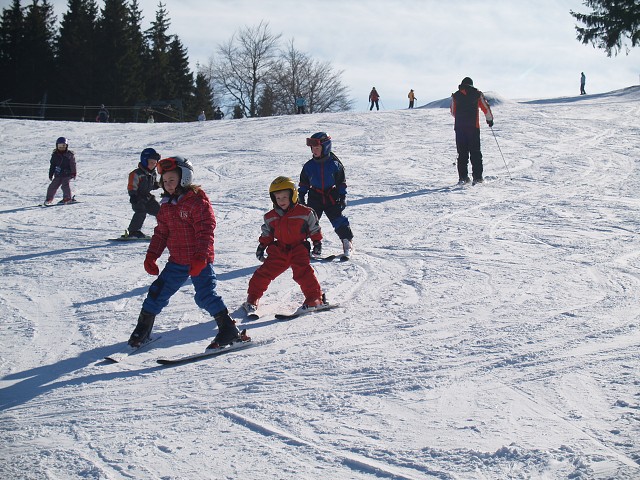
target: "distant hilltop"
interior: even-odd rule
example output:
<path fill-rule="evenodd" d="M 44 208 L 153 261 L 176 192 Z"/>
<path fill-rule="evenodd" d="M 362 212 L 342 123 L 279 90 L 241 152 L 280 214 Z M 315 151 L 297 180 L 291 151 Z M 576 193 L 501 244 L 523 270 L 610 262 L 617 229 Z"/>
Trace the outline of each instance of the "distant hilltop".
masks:
<path fill-rule="evenodd" d="M 640 85 L 636 85 L 613 91 L 604 93 L 585 95 L 578 95 L 567 97 L 560 97 L 547 99 L 527 100 L 511 100 L 506 98 L 495 92 L 483 92 L 490 106 L 494 106 L 507 103 L 539 104 L 570 103 L 587 100 L 602 99 L 610 99 L 622 97 L 640 99 Z M 434 101 L 416 108 L 424 109 L 429 108 L 449 108 L 451 100 L 451 96 L 443 99 Z"/>

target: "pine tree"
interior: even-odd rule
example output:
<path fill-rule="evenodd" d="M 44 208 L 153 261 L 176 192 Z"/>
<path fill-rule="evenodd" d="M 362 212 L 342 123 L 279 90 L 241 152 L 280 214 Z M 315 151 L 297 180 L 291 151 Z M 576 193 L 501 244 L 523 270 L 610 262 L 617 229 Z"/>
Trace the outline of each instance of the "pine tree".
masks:
<path fill-rule="evenodd" d="M 98 8 L 95 0 L 68 0 L 68 11 L 63 15 L 57 45 L 57 56 L 55 93 L 52 98 L 53 103 L 83 105 L 90 105 L 96 102 L 94 90 L 96 61 L 95 54 L 96 27 Z"/>
<path fill-rule="evenodd" d="M 33 103 L 41 102 L 46 103 L 46 99 L 50 85 L 54 77 L 54 62 L 55 26 L 56 18 L 51 4 L 46 0 L 39 4 L 39 0 L 32 0 L 32 4 L 25 8 L 24 24 L 22 42 L 22 52 L 26 53 L 19 61 L 17 74 L 19 81 L 22 101 Z"/>
<path fill-rule="evenodd" d="M 24 15 L 20 4 L 20 0 L 13 0 L 11 7 L 3 9 L 2 17 L 0 25 L 0 72 L 2 72 L 1 82 L 3 86 L 0 90 L 2 97 L 0 101 L 12 100 L 14 102 L 22 101 L 22 95 L 19 88 L 20 82 L 19 71 L 22 69 L 21 64 L 24 60 L 23 45 L 22 40 L 24 35 L 23 33 Z"/>
<path fill-rule="evenodd" d="M 129 11 L 125 0 L 106 0 L 98 22 L 98 41 L 96 51 L 99 60 L 96 70 L 97 75 L 96 82 L 96 88 L 100 98 L 96 103 L 102 103 L 108 106 L 115 106 L 130 105 L 134 102 L 129 93 L 130 86 L 141 80 L 135 76 L 131 68 L 136 56 L 140 56 L 142 52 L 135 52 L 132 46 Z M 111 110 L 112 118 L 116 117 L 116 112 Z"/>
<path fill-rule="evenodd" d="M 259 117 L 266 117 L 275 115 L 276 113 L 274 106 L 275 101 L 275 97 L 273 89 L 267 84 L 263 90 L 258 102 L 258 106 L 257 113 Z"/>
<path fill-rule="evenodd" d="M 195 81 L 195 95 L 185 114 L 187 118 L 195 118 L 203 109 L 207 118 L 213 118 L 213 91 L 211 87 L 211 83 L 210 78 L 206 75 L 204 71 L 198 71 Z"/>
<path fill-rule="evenodd" d="M 640 45 L 640 2 L 636 0 L 587 0 L 583 3 L 592 9 L 592 14 L 582 14 L 570 10 L 571 15 L 586 27 L 576 26 L 577 38 L 584 44 L 590 43 L 595 47 L 603 49 L 609 57 L 613 54 L 617 55 L 623 45 L 623 39 L 629 39 L 632 47 Z M 626 47 L 626 54 L 630 49 Z"/>
<path fill-rule="evenodd" d="M 127 105 L 132 105 L 140 101 L 145 99 L 145 87 L 146 79 L 145 70 L 149 54 L 142 30 L 141 26 L 143 17 L 137 0 L 132 0 L 128 10 L 128 23 L 127 28 L 129 44 L 129 49 L 126 57 L 128 64 L 128 74 L 126 83 L 123 86 L 123 98 Z"/>
<path fill-rule="evenodd" d="M 169 66 L 169 46 L 171 38 L 168 33 L 170 23 L 166 9 L 164 4 L 160 3 L 156 14 L 155 21 L 151 23 L 151 27 L 145 31 L 145 37 L 149 46 L 149 61 L 146 71 L 147 88 L 146 95 L 151 100 L 165 100 L 171 98 L 172 82 Z"/>
<path fill-rule="evenodd" d="M 189 61 L 187 51 L 177 36 L 174 35 L 169 47 L 168 55 L 169 59 L 169 70 L 171 73 L 170 77 L 171 81 L 169 93 L 169 98 L 174 99 L 179 99 L 186 103 L 192 99 L 194 91 L 194 84 L 193 75 L 190 71 L 189 66 Z"/>

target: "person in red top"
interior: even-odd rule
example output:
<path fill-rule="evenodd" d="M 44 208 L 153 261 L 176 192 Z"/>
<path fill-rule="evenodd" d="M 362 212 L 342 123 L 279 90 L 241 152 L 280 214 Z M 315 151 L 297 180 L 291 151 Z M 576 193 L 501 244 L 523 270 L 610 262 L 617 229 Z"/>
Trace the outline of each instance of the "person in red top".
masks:
<path fill-rule="evenodd" d="M 483 93 L 475 88 L 471 78 L 465 77 L 459 86 L 458 91 L 452 94 L 450 110 L 455 119 L 454 125 L 457 151 L 458 152 L 457 165 L 459 177 L 459 185 L 470 181 L 468 175 L 468 163 L 470 158 L 472 166 L 473 185 L 483 182 L 483 170 L 482 155 L 480 145 L 480 136 L 479 109 L 484 113 L 488 125 L 492 128 L 494 119 L 488 103 Z"/>
<path fill-rule="evenodd" d="M 274 208 L 265 214 L 256 256 L 263 263 L 254 273 L 249 282 L 247 301 L 242 305 L 245 311 L 250 314 L 256 312 L 259 301 L 271 282 L 291 266 L 293 278 L 299 285 L 305 297 L 304 302 L 299 311 L 313 310 L 325 303 L 321 287 L 310 264 L 310 245 L 306 238 L 310 238 L 314 246 L 321 245 L 322 233 L 314 210 L 298 202 L 298 191 L 292 179 L 280 175 L 270 185 L 269 192 Z"/>
<path fill-rule="evenodd" d="M 240 338 L 240 333 L 230 316 L 222 298 L 216 292 L 217 279 L 212 265 L 214 258 L 214 232 L 216 225 L 215 215 L 206 193 L 197 185 L 193 185 L 193 165 L 186 159 L 176 156 L 158 161 L 157 170 L 161 174 L 160 183 L 164 191 L 155 229 L 149 245 L 144 263 L 145 270 L 151 275 L 159 275 L 150 287 L 139 316 L 137 325 L 128 342 L 132 347 L 137 347 L 148 341 L 157 314 L 168 305 L 170 298 L 190 277 L 195 290 L 195 303 L 214 317 L 218 327 L 218 332 L 214 340 L 207 348 L 214 348 L 232 343 Z M 160 274 L 157 260 L 166 248 L 169 252 L 168 261 Z"/>

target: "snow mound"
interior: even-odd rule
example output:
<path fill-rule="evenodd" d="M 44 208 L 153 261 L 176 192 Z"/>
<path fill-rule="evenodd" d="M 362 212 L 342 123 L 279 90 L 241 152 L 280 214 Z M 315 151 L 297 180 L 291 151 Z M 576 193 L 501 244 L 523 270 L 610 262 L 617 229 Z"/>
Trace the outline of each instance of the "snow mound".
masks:
<path fill-rule="evenodd" d="M 483 92 L 488 102 L 491 107 L 498 105 L 509 103 L 515 103 L 514 101 L 507 99 L 501 95 L 495 92 L 489 91 L 487 92 Z M 418 108 L 422 109 L 439 108 L 450 108 L 451 97 L 447 97 L 442 99 L 431 102 Z"/>

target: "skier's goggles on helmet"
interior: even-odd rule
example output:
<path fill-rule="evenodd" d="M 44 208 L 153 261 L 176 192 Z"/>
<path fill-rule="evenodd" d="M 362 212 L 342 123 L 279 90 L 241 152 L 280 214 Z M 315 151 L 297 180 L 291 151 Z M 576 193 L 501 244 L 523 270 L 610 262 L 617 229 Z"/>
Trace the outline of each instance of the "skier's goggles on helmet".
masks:
<path fill-rule="evenodd" d="M 174 170 L 178 168 L 178 164 L 176 162 L 175 158 L 166 158 L 158 161 L 157 168 L 158 173 L 161 174 L 168 171 Z"/>
<path fill-rule="evenodd" d="M 310 147 L 318 146 L 322 145 L 323 141 L 329 140 L 332 137 L 326 137 L 322 138 L 307 138 L 306 141 L 306 145 Z"/>

